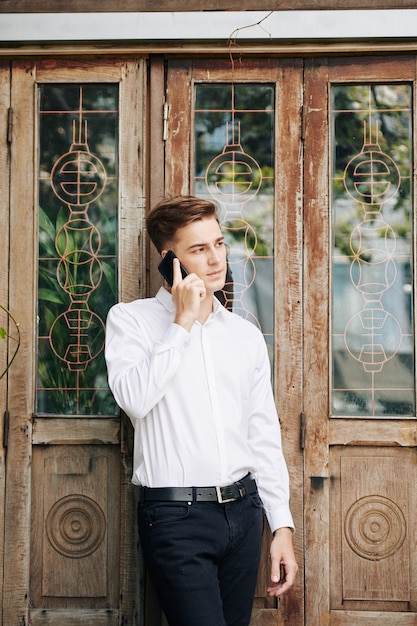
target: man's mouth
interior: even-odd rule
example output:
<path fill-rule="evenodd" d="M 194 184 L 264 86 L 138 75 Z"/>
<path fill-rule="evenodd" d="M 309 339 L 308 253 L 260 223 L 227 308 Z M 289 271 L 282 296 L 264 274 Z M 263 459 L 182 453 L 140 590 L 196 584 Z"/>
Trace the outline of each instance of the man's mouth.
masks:
<path fill-rule="evenodd" d="M 224 274 L 224 270 L 223 269 L 217 270 L 206 275 L 211 278 L 214 277 L 214 278 L 222 276 Z"/>

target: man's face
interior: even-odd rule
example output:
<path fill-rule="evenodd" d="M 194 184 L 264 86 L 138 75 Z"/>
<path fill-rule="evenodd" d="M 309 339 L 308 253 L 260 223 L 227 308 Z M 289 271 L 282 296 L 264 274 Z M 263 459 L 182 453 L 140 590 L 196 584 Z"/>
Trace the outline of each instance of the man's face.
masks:
<path fill-rule="evenodd" d="M 175 237 L 171 244 L 172 249 L 188 272 L 197 274 L 205 283 L 207 294 L 211 294 L 223 288 L 225 283 L 227 267 L 226 256 L 226 250 L 222 233 L 217 221 L 214 217 L 195 221 L 177 230 Z"/>

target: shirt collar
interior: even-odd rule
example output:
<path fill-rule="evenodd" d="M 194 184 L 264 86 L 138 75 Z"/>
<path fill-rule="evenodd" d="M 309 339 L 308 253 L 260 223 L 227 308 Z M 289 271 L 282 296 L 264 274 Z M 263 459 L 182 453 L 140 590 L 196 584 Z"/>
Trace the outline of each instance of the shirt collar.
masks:
<path fill-rule="evenodd" d="M 166 309 L 171 313 L 175 313 L 175 306 L 173 302 L 171 293 L 164 287 L 160 287 L 160 288 L 155 297 L 158 302 Z M 220 313 L 221 314 L 226 311 L 225 307 L 221 303 L 214 295 L 213 297 L 213 311 L 212 315 L 214 316 Z"/>
<path fill-rule="evenodd" d="M 173 302 L 171 293 L 164 287 L 160 287 L 160 288 L 155 297 L 158 302 L 166 309 L 173 314 L 175 311 L 175 306 Z"/>

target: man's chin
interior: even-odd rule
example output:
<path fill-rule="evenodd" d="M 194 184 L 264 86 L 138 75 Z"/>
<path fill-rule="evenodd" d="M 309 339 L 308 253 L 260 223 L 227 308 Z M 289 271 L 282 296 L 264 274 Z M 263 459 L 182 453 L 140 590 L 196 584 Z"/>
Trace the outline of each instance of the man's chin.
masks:
<path fill-rule="evenodd" d="M 224 281 L 220 281 L 216 283 L 212 283 L 207 290 L 214 294 L 215 293 L 216 293 L 223 290 L 225 287 L 225 283 Z"/>

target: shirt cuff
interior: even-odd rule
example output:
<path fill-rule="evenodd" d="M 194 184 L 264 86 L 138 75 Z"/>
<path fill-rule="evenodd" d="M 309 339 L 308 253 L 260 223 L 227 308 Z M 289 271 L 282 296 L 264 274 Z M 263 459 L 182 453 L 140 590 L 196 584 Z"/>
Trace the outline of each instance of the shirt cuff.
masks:
<path fill-rule="evenodd" d="M 294 531 L 295 528 L 293 519 L 290 510 L 286 507 L 282 507 L 271 511 L 265 510 L 265 514 L 271 531 L 272 533 L 280 528 L 285 527 L 291 528 Z"/>
<path fill-rule="evenodd" d="M 177 324 L 173 323 L 168 329 L 163 339 L 162 343 L 167 344 L 183 352 L 190 342 L 190 333 L 181 326 Z"/>

